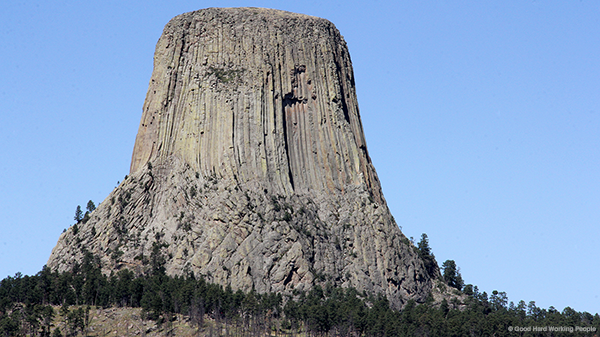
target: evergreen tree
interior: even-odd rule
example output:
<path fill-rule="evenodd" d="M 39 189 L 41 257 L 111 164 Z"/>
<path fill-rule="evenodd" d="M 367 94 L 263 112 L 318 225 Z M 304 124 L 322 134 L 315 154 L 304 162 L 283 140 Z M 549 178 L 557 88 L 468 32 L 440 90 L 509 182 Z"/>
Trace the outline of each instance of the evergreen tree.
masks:
<path fill-rule="evenodd" d="M 460 271 L 456 264 L 454 260 L 447 260 L 442 264 L 443 272 L 443 278 L 446 283 L 450 286 L 459 290 L 461 290 L 464 284 Z"/>
<path fill-rule="evenodd" d="M 430 245 L 429 247 L 429 242 L 428 237 L 426 233 L 422 233 L 421 239 L 418 243 L 419 256 L 420 254 L 422 258 L 423 257 L 432 255 Z"/>
<path fill-rule="evenodd" d="M 494 310 L 498 311 L 499 310 L 506 309 L 506 306 L 508 302 L 508 298 L 505 292 L 499 292 L 495 289 L 490 297 L 490 302 L 494 309 Z"/>
<path fill-rule="evenodd" d="M 425 268 L 430 275 L 434 275 L 437 274 L 437 263 L 429 245 L 428 235 L 422 232 L 421 240 L 418 242 L 417 247 L 419 256 L 421 257 L 424 263 Z"/>
<path fill-rule="evenodd" d="M 83 219 L 83 213 L 80 205 L 78 205 L 75 212 L 74 220 L 78 223 Z"/>
<path fill-rule="evenodd" d="M 92 212 L 96 209 L 96 207 L 93 201 L 91 200 L 89 200 L 86 207 L 87 211 L 91 213 Z"/>

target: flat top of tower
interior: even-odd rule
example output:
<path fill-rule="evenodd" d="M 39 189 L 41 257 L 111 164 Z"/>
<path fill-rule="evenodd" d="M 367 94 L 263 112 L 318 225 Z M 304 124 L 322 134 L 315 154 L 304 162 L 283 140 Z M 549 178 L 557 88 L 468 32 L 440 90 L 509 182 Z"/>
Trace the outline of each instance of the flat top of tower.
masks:
<path fill-rule="evenodd" d="M 309 18 L 324 20 L 314 16 L 281 10 L 268 8 L 254 7 L 231 7 L 223 8 L 215 7 L 212 7 L 182 14 L 191 14 L 209 12 L 217 13 L 218 12 L 232 14 L 260 15 L 262 16 L 285 17 L 291 17 L 311 19 Z"/>
<path fill-rule="evenodd" d="M 279 26 L 284 22 L 296 21 L 296 23 L 303 22 L 312 22 L 313 24 L 336 27 L 328 20 L 314 16 L 275 9 L 254 7 L 237 7 L 223 8 L 211 7 L 181 14 L 173 18 L 166 26 L 178 26 L 186 22 L 199 21 L 210 22 L 216 19 L 220 21 L 235 23 L 253 21 L 260 21 L 254 19 L 259 18 L 263 22 Z"/>

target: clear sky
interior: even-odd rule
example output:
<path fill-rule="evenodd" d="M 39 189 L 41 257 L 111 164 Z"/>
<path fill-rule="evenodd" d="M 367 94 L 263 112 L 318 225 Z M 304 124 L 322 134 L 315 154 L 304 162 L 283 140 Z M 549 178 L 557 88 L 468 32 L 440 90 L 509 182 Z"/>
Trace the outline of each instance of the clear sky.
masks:
<path fill-rule="evenodd" d="M 102 201 L 129 170 L 132 149 L 151 72 L 154 48 L 165 24 L 175 15 L 201 8 L 251 6 L 277 8 L 331 19 L 345 37 L 353 60 L 358 98 L 368 149 L 382 183 L 387 203 L 406 236 L 417 239 L 426 232 L 439 265 L 448 258 L 456 261 L 465 280 L 490 293 L 495 289 L 507 292 L 510 301 L 535 301 L 540 308 L 572 306 L 577 311 L 600 312 L 600 224 L 600 2 L 595 0 L 567 1 L 281 1 L 9 1 L 0 10 L 0 279 L 16 273 L 35 274 L 43 267 L 62 230 L 72 224 L 76 205 Z"/>

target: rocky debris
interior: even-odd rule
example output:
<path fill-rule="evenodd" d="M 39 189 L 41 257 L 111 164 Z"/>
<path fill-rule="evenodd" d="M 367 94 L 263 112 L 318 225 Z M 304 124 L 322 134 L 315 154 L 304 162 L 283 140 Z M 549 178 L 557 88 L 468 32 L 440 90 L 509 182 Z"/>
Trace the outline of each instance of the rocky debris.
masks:
<path fill-rule="evenodd" d="M 156 48 L 153 71 L 133 152 L 130 174 L 98 207 L 88 220 L 62 234 L 47 263 L 52 269 L 67 270 L 82 258 L 85 249 L 101 257 L 105 272 L 127 268 L 142 274 L 160 265 L 171 275 L 203 275 L 207 280 L 247 291 L 290 293 L 294 290 L 307 290 L 316 284 L 332 284 L 386 295 L 394 307 L 400 308 L 409 298 L 423 302 L 430 292 L 436 275 L 428 274 L 414 247 L 402 233 L 387 208 L 375 170 L 368 155 L 357 104 L 352 67 L 345 42 L 333 24 L 324 19 L 276 10 L 253 8 L 211 8 L 177 16 L 167 24 Z"/>

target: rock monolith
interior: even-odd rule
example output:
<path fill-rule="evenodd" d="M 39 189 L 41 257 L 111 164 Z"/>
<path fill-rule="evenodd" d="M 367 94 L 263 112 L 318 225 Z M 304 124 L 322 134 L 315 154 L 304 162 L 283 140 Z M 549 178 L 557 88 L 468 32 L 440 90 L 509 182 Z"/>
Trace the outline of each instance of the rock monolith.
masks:
<path fill-rule="evenodd" d="M 85 219 L 62 234 L 48 261 L 48 266 L 59 271 L 69 270 L 88 251 L 101 257 L 104 272 L 128 268 L 141 275 L 161 266 L 170 275 L 195 275 L 236 289 L 288 293 L 327 283 L 386 295 L 394 307 L 400 308 L 408 299 L 423 301 L 429 294 L 438 271 L 428 271 L 413 244 L 401 233 L 386 204 L 377 175 L 368 154 L 358 109 L 352 65 L 345 41 L 333 24 L 325 19 L 277 10 L 253 8 L 210 8 L 176 16 L 168 23 L 156 46 L 153 70 L 132 157 L 130 175 Z"/>

